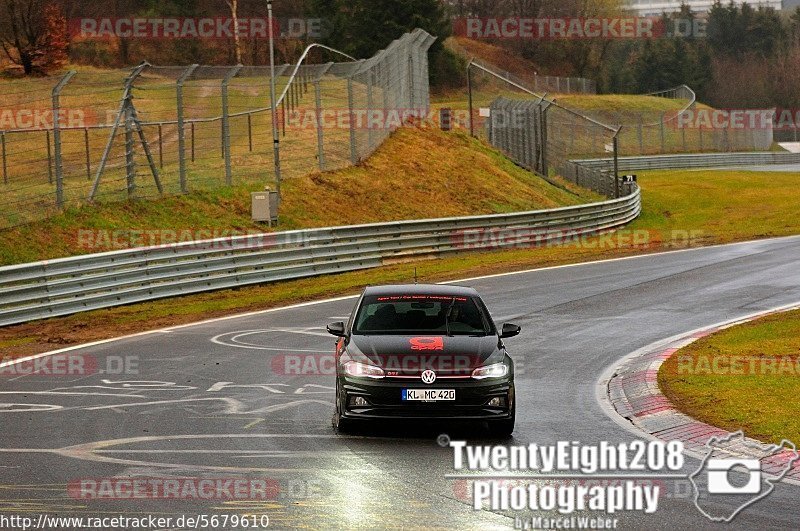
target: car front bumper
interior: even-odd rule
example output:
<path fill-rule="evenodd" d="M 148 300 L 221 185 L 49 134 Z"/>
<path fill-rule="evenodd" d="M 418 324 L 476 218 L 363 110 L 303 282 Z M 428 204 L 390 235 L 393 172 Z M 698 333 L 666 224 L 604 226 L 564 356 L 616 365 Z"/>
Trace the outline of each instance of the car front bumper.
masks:
<path fill-rule="evenodd" d="M 477 380 L 466 378 L 439 380 L 433 385 L 425 385 L 417 379 L 395 379 L 389 378 L 372 380 L 364 378 L 342 378 L 339 391 L 343 397 L 342 417 L 348 419 L 438 419 L 461 420 L 506 420 L 512 417 L 515 397 L 513 378 L 507 378 Z M 455 389 L 455 401 L 420 402 L 402 401 L 402 389 L 434 390 L 439 389 Z M 351 399 L 360 396 L 367 400 L 370 405 L 356 406 L 351 404 Z M 502 398 L 503 402 L 502 406 L 489 406 L 487 402 L 496 397 Z"/>

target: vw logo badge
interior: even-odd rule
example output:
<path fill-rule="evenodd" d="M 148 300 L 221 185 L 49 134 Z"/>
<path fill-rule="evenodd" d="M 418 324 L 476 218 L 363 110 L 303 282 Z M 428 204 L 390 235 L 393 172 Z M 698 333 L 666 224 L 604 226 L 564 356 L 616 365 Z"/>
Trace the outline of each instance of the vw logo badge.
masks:
<path fill-rule="evenodd" d="M 435 382 L 436 378 L 436 374 L 434 371 L 430 370 L 426 370 L 421 374 L 421 378 L 423 382 L 424 383 L 428 384 L 432 384 Z"/>

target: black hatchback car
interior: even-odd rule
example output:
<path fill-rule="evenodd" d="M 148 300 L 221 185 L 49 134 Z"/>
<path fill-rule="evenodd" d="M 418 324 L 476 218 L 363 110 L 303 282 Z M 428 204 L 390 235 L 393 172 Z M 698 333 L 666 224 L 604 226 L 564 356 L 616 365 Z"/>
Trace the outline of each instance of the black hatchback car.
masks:
<path fill-rule="evenodd" d="M 505 437 L 513 432 L 515 420 L 514 366 L 502 340 L 518 335 L 521 327 L 507 323 L 498 332 L 479 294 L 471 288 L 453 286 L 413 284 L 370 287 L 363 292 L 348 322 L 328 324 L 327 331 L 338 337 L 336 344 L 336 407 L 333 419 L 334 428 L 344 433 L 359 422 L 382 419 L 437 419 L 487 421 L 493 436 Z"/>

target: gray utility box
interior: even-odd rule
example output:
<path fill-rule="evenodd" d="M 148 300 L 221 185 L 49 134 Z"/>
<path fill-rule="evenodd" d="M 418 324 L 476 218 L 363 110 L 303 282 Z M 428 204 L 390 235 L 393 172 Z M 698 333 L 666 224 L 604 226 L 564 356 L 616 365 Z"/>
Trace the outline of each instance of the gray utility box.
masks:
<path fill-rule="evenodd" d="M 251 197 L 251 209 L 253 221 L 262 222 L 268 222 L 271 227 L 273 223 L 277 224 L 278 220 L 278 192 L 267 189 L 261 192 L 252 192 Z"/>

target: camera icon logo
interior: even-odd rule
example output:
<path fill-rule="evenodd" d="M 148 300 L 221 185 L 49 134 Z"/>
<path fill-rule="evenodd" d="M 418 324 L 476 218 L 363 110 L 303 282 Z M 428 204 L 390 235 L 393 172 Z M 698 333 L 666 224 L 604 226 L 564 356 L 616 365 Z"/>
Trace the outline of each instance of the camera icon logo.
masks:
<path fill-rule="evenodd" d="M 777 485 L 790 471 L 800 457 L 793 442 L 784 439 L 779 445 L 767 445 L 745 437 L 742 431 L 722 437 L 712 437 L 706 444 L 707 452 L 698 470 L 688 477 L 694 489 L 694 502 L 698 510 L 711 521 L 729 523 L 742 511 L 771 494 Z"/>
<path fill-rule="evenodd" d="M 762 477 L 759 460 L 755 459 L 709 459 L 706 466 L 708 477 L 708 485 L 707 489 L 709 494 L 759 494 L 761 491 L 761 483 Z M 739 486 L 731 480 L 730 475 L 738 469 L 742 469 L 748 472 L 749 477 L 743 485 Z"/>

